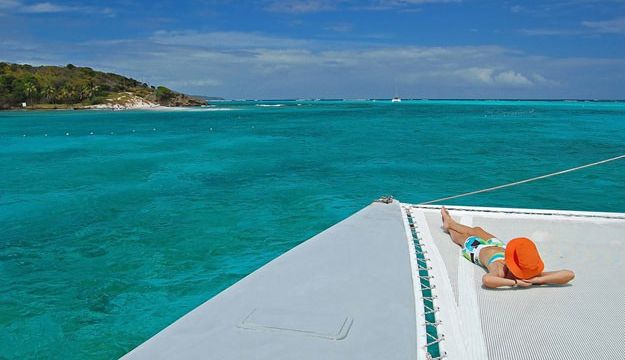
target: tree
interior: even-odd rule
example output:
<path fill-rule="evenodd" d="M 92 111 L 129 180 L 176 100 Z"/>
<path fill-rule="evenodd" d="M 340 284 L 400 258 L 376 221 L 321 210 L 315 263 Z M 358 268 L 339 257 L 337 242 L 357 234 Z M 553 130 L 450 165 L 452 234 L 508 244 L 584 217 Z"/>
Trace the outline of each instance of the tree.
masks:
<path fill-rule="evenodd" d="M 48 85 L 43 89 L 42 94 L 46 99 L 47 102 L 54 102 L 54 96 L 56 92 L 56 89 L 50 85 Z"/>
<path fill-rule="evenodd" d="M 38 90 L 36 86 L 31 82 L 26 82 L 24 86 L 24 92 L 26 96 L 29 100 L 30 105 L 33 106 L 34 104 L 34 100 L 33 100 L 37 95 Z"/>
<path fill-rule="evenodd" d="M 24 101 L 34 105 L 45 102 L 58 104 L 63 103 L 90 102 L 94 104 L 106 101 L 111 95 L 118 96 L 117 92 L 122 93 L 128 92 L 132 94 L 167 104 L 175 102 L 181 95 L 165 87 L 151 87 L 145 83 L 113 73 L 106 73 L 83 67 L 77 67 L 72 64 L 64 66 L 33 66 L 0 62 L 0 108 L 6 108 L 19 107 Z"/>
<path fill-rule="evenodd" d="M 58 94 L 58 99 L 62 102 L 67 102 L 69 99 L 69 91 L 66 87 L 62 87 L 64 88 L 61 88 Z"/>
<path fill-rule="evenodd" d="M 159 102 L 166 102 L 172 98 L 174 97 L 175 93 L 171 90 L 163 86 L 159 86 L 156 88 L 155 95 L 156 97 Z"/>
<path fill-rule="evenodd" d="M 85 99 L 91 98 L 93 95 L 93 93 L 91 91 L 91 87 L 90 87 L 87 85 L 86 85 L 82 87 L 79 92 L 80 98 L 81 101 Z"/>
<path fill-rule="evenodd" d="M 69 87 L 71 88 L 68 88 L 68 94 L 67 92 L 68 97 L 68 101 L 73 104 L 77 102 L 76 100 L 78 96 L 78 92 L 73 87 Z"/>
<path fill-rule="evenodd" d="M 10 75 L 3 75 L 0 71 L 0 108 L 8 108 L 12 105 L 13 89 L 13 82 L 14 78 Z"/>

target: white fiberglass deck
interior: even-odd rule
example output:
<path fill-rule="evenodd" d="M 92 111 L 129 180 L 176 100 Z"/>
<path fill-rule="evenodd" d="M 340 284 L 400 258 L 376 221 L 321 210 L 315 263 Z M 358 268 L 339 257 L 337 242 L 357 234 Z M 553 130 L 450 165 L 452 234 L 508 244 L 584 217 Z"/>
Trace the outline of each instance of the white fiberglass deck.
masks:
<path fill-rule="evenodd" d="M 186 315 L 126 355 L 128 359 L 427 359 L 428 343 L 433 343 L 449 359 L 620 359 L 625 351 L 625 261 L 625 214 L 567 212 L 538 210 L 449 207 L 453 217 L 468 225 L 481 226 L 505 241 L 514 237 L 525 236 L 534 239 L 548 270 L 565 268 L 575 271 L 576 277 L 570 285 L 506 289 L 484 289 L 480 283 L 484 270 L 462 258 L 459 249 L 441 229 L 439 207 L 395 203 L 375 203 L 282 255 Z M 432 322 L 432 315 L 437 332 L 426 334 L 426 322 Z"/>
<path fill-rule="evenodd" d="M 243 279 L 183 317 L 125 356 L 125 359 L 365 359 L 416 359 L 416 330 L 415 305 L 408 248 L 399 203 L 389 204 L 374 203 L 347 219 L 294 248 Z"/>

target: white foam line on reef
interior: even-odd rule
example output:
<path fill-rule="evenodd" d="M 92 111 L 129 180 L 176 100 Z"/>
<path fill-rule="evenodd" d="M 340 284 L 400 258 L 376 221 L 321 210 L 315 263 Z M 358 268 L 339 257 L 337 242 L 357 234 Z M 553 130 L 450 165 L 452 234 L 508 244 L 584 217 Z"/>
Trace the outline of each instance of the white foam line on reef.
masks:
<path fill-rule="evenodd" d="M 195 107 L 167 107 L 163 109 L 158 109 L 160 110 L 173 111 L 179 111 L 198 112 L 202 112 L 221 111 L 235 111 L 239 109 L 229 108 L 209 108 L 199 107 L 201 108 Z"/>
<path fill-rule="evenodd" d="M 158 106 L 140 107 L 132 107 L 114 106 L 98 105 L 89 107 L 88 110 L 103 110 L 126 111 L 146 110 L 149 111 L 173 111 L 196 112 L 223 111 L 235 111 L 239 109 L 231 108 L 209 108 L 187 107 L 171 107 L 156 105 Z"/>

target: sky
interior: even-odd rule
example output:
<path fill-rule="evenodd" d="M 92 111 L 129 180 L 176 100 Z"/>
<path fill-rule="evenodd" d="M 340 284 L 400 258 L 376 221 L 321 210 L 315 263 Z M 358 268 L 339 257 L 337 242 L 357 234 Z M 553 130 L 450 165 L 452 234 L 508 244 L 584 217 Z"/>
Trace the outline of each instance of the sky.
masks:
<path fill-rule="evenodd" d="M 0 61 L 38 65 L 59 65 L 72 64 L 125 75 L 155 85 L 163 85 L 189 94 L 215 96 L 231 99 L 336 98 L 389 98 L 397 95 L 406 98 L 625 99 L 625 0 L 482 1 L 462 0 L 274 0 L 244 1 L 220 0 L 167 1 L 115 0 L 110 1 L 0 0 Z"/>

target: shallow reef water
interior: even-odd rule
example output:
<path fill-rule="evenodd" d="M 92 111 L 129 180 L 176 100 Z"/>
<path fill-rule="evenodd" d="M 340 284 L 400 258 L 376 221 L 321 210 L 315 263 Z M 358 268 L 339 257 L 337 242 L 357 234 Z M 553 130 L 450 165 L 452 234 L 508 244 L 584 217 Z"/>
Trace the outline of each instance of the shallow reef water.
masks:
<path fill-rule="evenodd" d="M 0 358 L 116 359 L 203 302 L 272 259 L 365 206 L 381 195 L 393 195 L 402 201 L 416 203 L 541 175 L 608 158 L 625 153 L 625 102 L 502 101 L 336 101 L 268 102 L 225 102 L 194 110 L 110 112 L 106 111 L 0 112 Z M 531 183 L 454 200 L 448 204 L 625 212 L 625 161 L 619 161 Z"/>

